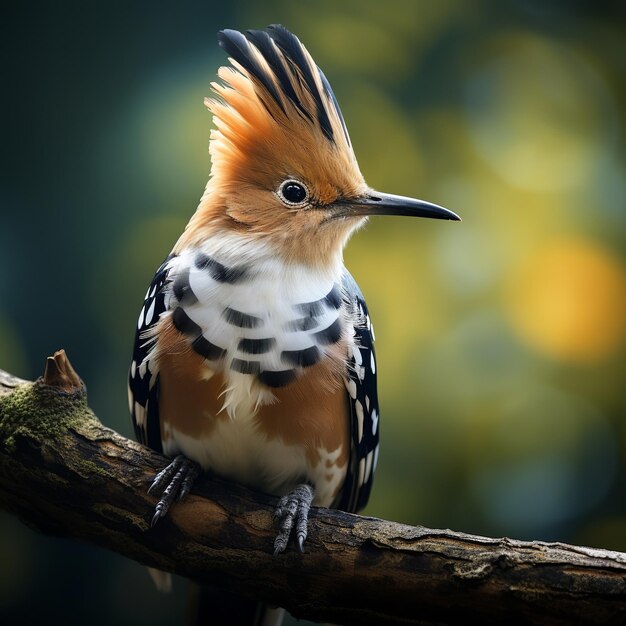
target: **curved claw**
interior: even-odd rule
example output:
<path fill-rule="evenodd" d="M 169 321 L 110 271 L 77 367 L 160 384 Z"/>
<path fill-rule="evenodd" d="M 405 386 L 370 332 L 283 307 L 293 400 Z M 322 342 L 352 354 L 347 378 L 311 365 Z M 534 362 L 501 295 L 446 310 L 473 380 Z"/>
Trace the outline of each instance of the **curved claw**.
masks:
<path fill-rule="evenodd" d="M 302 536 L 303 535 L 298 535 L 296 539 L 297 539 L 297 545 L 299 552 L 304 553 L 304 542 L 306 537 Z"/>
<path fill-rule="evenodd" d="M 162 511 L 159 508 L 157 504 L 157 507 L 151 521 L 151 527 L 154 527 L 159 520 L 163 515 Z"/>

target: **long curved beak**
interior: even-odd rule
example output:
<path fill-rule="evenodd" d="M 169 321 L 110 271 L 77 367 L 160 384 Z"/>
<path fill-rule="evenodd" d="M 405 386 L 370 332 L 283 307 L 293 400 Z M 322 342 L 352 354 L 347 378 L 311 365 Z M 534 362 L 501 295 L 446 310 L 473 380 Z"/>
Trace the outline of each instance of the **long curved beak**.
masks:
<path fill-rule="evenodd" d="M 342 207 L 346 214 L 357 216 L 384 215 L 409 216 L 459 221 L 462 219 L 457 214 L 441 206 L 425 201 L 392 194 L 381 193 L 373 190 L 358 198 L 351 199 L 342 203 Z"/>

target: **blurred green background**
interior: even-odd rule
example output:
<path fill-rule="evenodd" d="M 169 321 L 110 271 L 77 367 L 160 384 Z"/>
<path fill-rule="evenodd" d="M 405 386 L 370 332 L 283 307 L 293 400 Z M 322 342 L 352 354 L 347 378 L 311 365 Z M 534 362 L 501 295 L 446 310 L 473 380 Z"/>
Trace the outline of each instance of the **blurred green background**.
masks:
<path fill-rule="evenodd" d="M 0 242 L 0 367 L 31 380 L 41 374 L 45 357 L 63 346 L 88 386 L 91 405 L 105 423 L 130 437 L 125 382 L 135 322 L 147 284 L 195 208 L 207 178 L 210 117 L 201 102 L 225 57 L 215 41 L 219 27 L 252 28 L 279 21 L 299 35 L 329 78 L 343 110 L 362 170 L 370 185 L 384 191 L 416 196 L 448 206 L 462 215 L 463 223 L 376 218 L 350 242 L 345 259 L 366 295 L 376 327 L 382 416 L 382 450 L 369 514 L 405 522 L 485 534 L 574 542 L 626 551 L 626 401 L 626 216 L 624 170 L 624 21 L 618 3 L 463 0 L 420 2 L 252 0 L 226 3 L 195 2 L 17 3 L 3 11 L 4 86 Z M 116 555 L 70 541 L 42 537 L 5 514 L 0 515 L 0 620 L 4 623 L 172 624 L 181 621 L 186 585 L 178 580 L 172 597 L 158 596 L 141 566 Z"/>

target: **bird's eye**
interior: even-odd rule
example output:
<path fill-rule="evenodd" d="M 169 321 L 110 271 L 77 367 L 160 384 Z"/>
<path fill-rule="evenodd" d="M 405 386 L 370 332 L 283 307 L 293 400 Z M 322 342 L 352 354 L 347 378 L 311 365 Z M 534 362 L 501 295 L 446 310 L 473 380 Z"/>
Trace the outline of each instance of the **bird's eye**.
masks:
<path fill-rule="evenodd" d="M 277 193 L 280 199 L 286 204 L 290 206 L 300 206 L 305 204 L 309 198 L 309 192 L 306 186 L 302 183 L 296 180 L 289 179 L 283 182 L 280 186 Z"/>

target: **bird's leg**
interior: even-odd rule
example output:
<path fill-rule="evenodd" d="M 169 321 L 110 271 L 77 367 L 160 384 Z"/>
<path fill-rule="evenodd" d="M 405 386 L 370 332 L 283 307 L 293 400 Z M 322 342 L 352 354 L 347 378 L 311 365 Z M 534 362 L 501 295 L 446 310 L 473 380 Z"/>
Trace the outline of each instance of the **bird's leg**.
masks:
<path fill-rule="evenodd" d="M 304 542 L 307 536 L 309 511 L 314 497 L 314 488 L 307 484 L 300 484 L 290 493 L 280 499 L 274 513 L 274 518 L 279 521 L 280 529 L 274 543 L 274 556 L 278 555 L 286 549 L 291 533 L 295 531 L 296 542 L 300 552 L 304 552 Z"/>
<path fill-rule="evenodd" d="M 147 492 L 161 491 L 161 496 L 159 501 L 156 506 L 154 515 L 151 524 L 153 526 L 158 522 L 160 518 L 164 517 L 172 504 L 176 499 L 181 500 L 189 493 L 195 479 L 200 474 L 200 465 L 181 454 L 175 457 L 168 466 L 167 466 L 157 474 Z"/>

